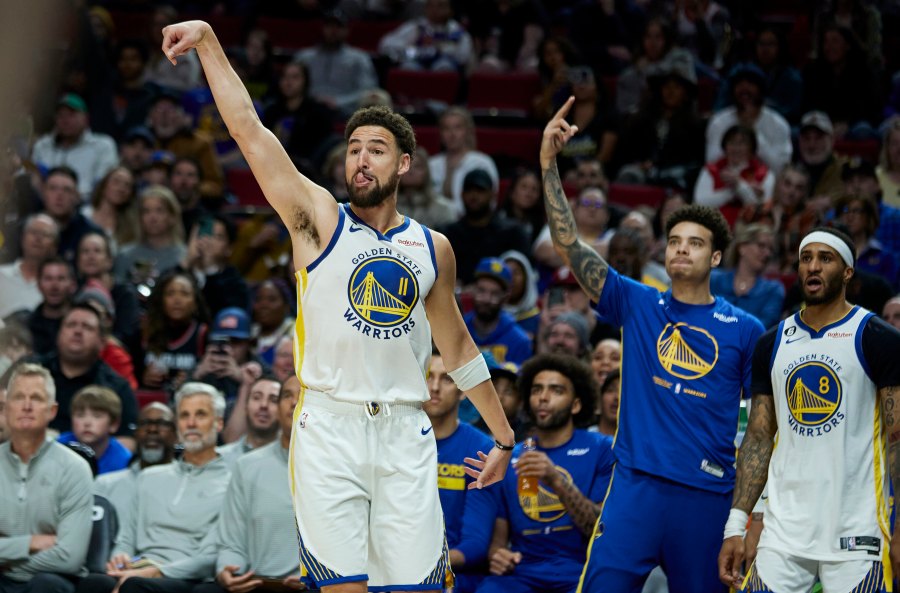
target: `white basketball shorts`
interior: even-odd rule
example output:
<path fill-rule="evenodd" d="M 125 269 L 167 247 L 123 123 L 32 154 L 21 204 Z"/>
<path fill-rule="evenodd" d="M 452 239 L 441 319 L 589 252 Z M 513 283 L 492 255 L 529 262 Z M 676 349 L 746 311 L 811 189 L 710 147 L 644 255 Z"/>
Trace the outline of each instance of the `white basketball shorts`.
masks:
<path fill-rule="evenodd" d="M 290 453 L 290 478 L 300 544 L 300 562 L 319 587 L 353 581 L 368 581 L 368 591 L 417 590 L 440 590 L 452 580 L 437 482 L 437 451 L 431 423 L 419 403 L 363 404 L 340 402 L 320 393 L 307 391 L 295 411 Z"/>

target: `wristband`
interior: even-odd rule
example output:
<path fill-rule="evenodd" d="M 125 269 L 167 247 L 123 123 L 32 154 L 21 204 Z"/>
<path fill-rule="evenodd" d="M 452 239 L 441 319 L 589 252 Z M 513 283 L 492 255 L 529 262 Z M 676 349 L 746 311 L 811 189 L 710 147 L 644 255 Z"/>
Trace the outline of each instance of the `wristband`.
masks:
<path fill-rule="evenodd" d="M 733 537 L 743 537 L 745 533 L 747 523 L 749 518 L 748 513 L 736 508 L 731 508 L 728 518 L 725 525 L 723 539 L 727 539 Z"/>
<path fill-rule="evenodd" d="M 510 451 L 514 450 L 515 446 L 515 444 L 511 445 L 506 445 L 502 444 L 499 440 L 495 440 L 495 444 L 494 442 L 496 448 L 502 451 Z"/>
<path fill-rule="evenodd" d="M 477 356 L 463 366 L 447 372 L 456 384 L 459 390 L 465 392 L 490 379 L 490 372 L 483 356 L 480 352 Z"/>

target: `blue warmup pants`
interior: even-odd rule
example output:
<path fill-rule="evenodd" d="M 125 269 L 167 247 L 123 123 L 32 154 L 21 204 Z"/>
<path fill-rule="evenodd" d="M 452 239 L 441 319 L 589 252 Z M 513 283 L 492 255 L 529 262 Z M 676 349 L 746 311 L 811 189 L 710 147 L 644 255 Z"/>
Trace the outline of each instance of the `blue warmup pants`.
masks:
<path fill-rule="evenodd" d="M 617 464 L 614 470 L 609 490 L 589 548 L 579 593 L 639 593 L 648 575 L 655 566 L 660 565 L 666 574 L 670 593 L 724 593 L 727 589 L 718 579 L 717 557 L 721 547 L 723 530 L 731 506 L 732 492 L 722 494 L 690 487 Z"/>

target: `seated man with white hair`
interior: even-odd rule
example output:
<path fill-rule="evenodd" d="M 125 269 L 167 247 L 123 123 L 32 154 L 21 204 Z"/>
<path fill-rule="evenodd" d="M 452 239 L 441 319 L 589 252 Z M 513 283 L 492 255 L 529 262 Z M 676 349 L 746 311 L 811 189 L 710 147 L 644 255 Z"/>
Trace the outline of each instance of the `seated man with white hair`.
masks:
<path fill-rule="evenodd" d="M 219 391 L 205 383 L 187 382 L 175 393 L 175 415 L 179 439 L 184 447 L 183 458 L 172 463 L 147 468 L 139 474 L 129 522 L 120 526 L 120 532 L 105 575 L 91 575 L 82 582 L 79 592 L 88 593 L 183 592 L 188 592 L 201 581 L 213 577 L 216 558 L 216 525 L 230 478 L 230 472 L 224 460 L 216 451 L 216 441 L 223 422 L 226 401 Z"/>
<path fill-rule="evenodd" d="M 57 410 L 55 384 L 49 372 L 39 365 L 23 363 L 14 368 L 10 378 L 4 411 L 9 440 L 0 446 L 0 571 L 0 593 L 73 593 L 78 576 L 86 572 L 84 567 L 90 537 L 93 500 L 91 492 L 93 476 L 87 463 L 64 445 L 47 439 L 47 429 Z"/>

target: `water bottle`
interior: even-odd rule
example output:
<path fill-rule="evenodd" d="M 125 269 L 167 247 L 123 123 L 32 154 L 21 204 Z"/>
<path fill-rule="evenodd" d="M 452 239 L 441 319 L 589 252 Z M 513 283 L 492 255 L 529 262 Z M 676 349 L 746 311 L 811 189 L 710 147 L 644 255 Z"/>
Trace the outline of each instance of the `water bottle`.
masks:
<path fill-rule="evenodd" d="M 538 496 L 539 481 L 538 477 L 518 475 L 517 491 L 520 496 Z M 536 450 L 536 440 L 532 437 L 528 437 L 523 444 L 523 453 Z"/>

